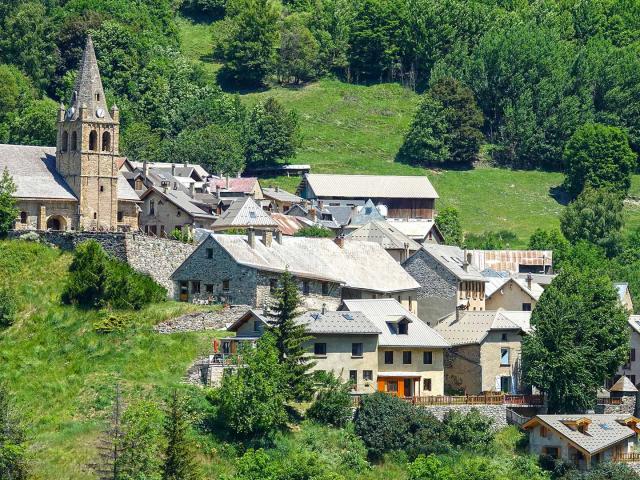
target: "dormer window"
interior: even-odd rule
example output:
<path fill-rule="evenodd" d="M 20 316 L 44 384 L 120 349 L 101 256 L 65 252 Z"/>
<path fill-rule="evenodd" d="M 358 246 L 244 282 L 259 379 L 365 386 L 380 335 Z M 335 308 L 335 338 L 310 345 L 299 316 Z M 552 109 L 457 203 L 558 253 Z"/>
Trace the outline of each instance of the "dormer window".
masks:
<path fill-rule="evenodd" d="M 398 334 L 403 335 L 408 335 L 408 322 L 406 321 L 402 321 L 398 323 Z"/>

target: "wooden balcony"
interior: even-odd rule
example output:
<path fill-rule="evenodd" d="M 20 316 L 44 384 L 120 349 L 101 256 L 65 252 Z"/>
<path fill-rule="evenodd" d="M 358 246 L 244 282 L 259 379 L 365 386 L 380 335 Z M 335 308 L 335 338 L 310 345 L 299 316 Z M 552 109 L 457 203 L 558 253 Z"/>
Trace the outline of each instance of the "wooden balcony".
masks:
<path fill-rule="evenodd" d="M 423 406 L 439 406 L 462 405 L 494 405 L 517 406 L 541 406 L 545 403 L 543 395 L 513 395 L 494 393 L 488 393 L 480 395 L 446 396 L 428 396 L 398 397 L 414 405 Z M 353 406 L 358 406 L 361 400 L 362 394 L 357 394 L 353 395 Z"/>
<path fill-rule="evenodd" d="M 640 463 L 640 452 L 631 452 L 627 453 L 619 453 L 613 456 L 613 462 L 630 463 Z"/>

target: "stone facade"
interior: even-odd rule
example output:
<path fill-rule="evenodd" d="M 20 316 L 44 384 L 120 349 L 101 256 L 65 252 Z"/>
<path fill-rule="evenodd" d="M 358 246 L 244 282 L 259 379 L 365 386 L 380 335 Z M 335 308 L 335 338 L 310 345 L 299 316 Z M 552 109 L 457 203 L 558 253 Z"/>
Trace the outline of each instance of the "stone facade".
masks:
<path fill-rule="evenodd" d="M 455 411 L 462 414 L 466 414 L 475 409 L 481 414 L 492 419 L 493 423 L 492 428 L 495 430 L 499 430 L 507 426 L 507 407 L 504 405 L 453 405 L 449 406 L 422 406 L 419 408 L 423 408 L 434 415 L 439 421 L 443 419 L 447 412 L 451 411 Z"/>
<path fill-rule="evenodd" d="M 179 207 L 155 190 L 150 190 L 144 197 L 144 201 L 141 206 L 140 221 L 141 228 L 148 234 L 152 234 L 160 236 L 165 236 L 169 235 L 176 229 L 182 230 L 186 226 L 194 228 L 210 228 L 213 220 L 211 219 L 197 219 L 184 209 Z"/>
<path fill-rule="evenodd" d="M 49 228 L 57 230 L 65 230 L 74 227 L 77 215 L 77 201 L 33 200 L 17 199 L 16 206 L 19 212 L 15 225 L 15 230 L 45 230 Z"/>

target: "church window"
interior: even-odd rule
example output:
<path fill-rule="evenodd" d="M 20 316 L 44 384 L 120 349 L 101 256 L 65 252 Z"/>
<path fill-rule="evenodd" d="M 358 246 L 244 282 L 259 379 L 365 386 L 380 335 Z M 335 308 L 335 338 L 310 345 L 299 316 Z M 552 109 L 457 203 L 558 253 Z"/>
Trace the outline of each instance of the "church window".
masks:
<path fill-rule="evenodd" d="M 22 211 L 20 214 L 20 223 L 22 224 L 26 224 L 27 222 L 27 212 Z"/>
<path fill-rule="evenodd" d="M 123 222 L 124 216 L 124 212 L 122 211 L 118 211 L 117 214 L 117 221 L 119 222 Z"/>
<path fill-rule="evenodd" d="M 94 212 L 93 216 L 94 220 L 97 219 L 97 212 Z"/>
<path fill-rule="evenodd" d="M 100 192 L 104 192 L 104 187 L 102 184 L 100 187 Z"/>
<path fill-rule="evenodd" d="M 75 132 L 72 132 L 71 141 L 71 150 L 73 151 L 77 151 L 77 132 L 73 131 Z"/>
<path fill-rule="evenodd" d="M 90 132 L 89 139 L 89 150 L 92 151 L 96 151 L 97 149 L 97 133 L 94 129 Z"/>
<path fill-rule="evenodd" d="M 68 132 L 64 131 L 62 134 L 62 145 L 61 150 L 62 152 L 66 152 L 68 149 L 68 145 L 69 137 Z"/>
<path fill-rule="evenodd" d="M 105 131 L 102 136 L 102 151 L 111 151 L 111 136 L 110 132 L 106 131 Z"/>
<path fill-rule="evenodd" d="M 95 96 L 96 101 L 100 101 L 100 93 L 96 93 Z"/>

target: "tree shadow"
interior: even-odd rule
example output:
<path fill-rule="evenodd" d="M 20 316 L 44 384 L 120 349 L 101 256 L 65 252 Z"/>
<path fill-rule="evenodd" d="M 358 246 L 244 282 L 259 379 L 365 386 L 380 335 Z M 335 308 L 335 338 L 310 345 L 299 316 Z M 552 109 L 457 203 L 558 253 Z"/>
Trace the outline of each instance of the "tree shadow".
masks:
<path fill-rule="evenodd" d="M 216 81 L 223 92 L 227 93 L 243 95 L 253 93 L 261 93 L 269 90 L 269 86 L 265 84 L 241 84 L 229 74 L 223 66 L 216 74 Z"/>
<path fill-rule="evenodd" d="M 558 204 L 565 206 L 569 204 L 571 200 L 569 193 L 561 186 L 563 185 L 554 186 L 549 188 L 549 196 L 553 198 Z"/>

